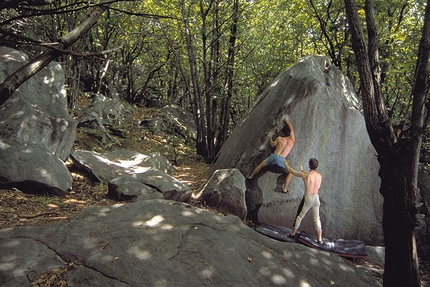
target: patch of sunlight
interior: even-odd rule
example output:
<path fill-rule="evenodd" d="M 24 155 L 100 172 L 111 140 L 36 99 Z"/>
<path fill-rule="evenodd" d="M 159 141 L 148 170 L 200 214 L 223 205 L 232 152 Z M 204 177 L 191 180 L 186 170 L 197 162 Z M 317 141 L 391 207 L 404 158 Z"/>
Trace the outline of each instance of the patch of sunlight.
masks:
<path fill-rule="evenodd" d="M 138 173 L 143 173 L 149 170 L 150 169 L 152 168 L 149 167 L 136 166 L 134 167 L 129 168 L 130 172 L 131 170 L 132 172 L 137 174 Z"/>
<path fill-rule="evenodd" d="M 183 211 L 182 214 L 184 216 L 191 216 L 196 215 L 192 212 L 188 211 Z"/>
<path fill-rule="evenodd" d="M 266 143 L 262 143 L 264 144 L 260 145 L 259 150 L 261 151 L 266 149 Z"/>
<path fill-rule="evenodd" d="M 276 274 L 271 277 L 272 282 L 277 285 L 284 285 L 288 282 L 287 281 L 283 276 Z"/>
<path fill-rule="evenodd" d="M 28 269 L 26 268 L 16 268 L 16 269 L 12 271 L 14 272 L 12 272 L 14 276 L 20 277 L 23 276 L 27 276 Z"/>
<path fill-rule="evenodd" d="M 272 272 L 271 272 L 270 268 L 263 266 L 265 267 L 260 268 L 259 273 L 263 276 L 267 277 L 271 276 Z"/>
<path fill-rule="evenodd" d="M 0 140 L 0 149 L 5 149 L 10 148 L 10 145 L 5 143 L 4 142 Z"/>
<path fill-rule="evenodd" d="M 273 82 L 270 86 L 271 87 L 273 87 L 277 85 L 279 81 L 279 79 L 277 79 L 277 80 Z"/>
<path fill-rule="evenodd" d="M 155 216 L 149 220 L 145 222 L 145 225 L 148 227 L 154 228 L 158 226 L 161 222 L 165 220 L 165 218 L 164 217 L 160 215 L 157 215 Z"/>
<path fill-rule="evenodd" d="M 51 178 L 51 177 L 46 169 L 40 169 L 40 176 L 44 178 Z"/>
<path fill-rule="evenodd" d="M 270 259 L 274 258 L 273 257 L 272 254 L 266 251 L 262 251 L 262 253 L 261 253 L 263 257 Z"/>
<path fill-rule="evenodd" d="M 132 225 L 134 227 L 140 227 L 144 225 L 145 223 L 142 221 L 135 221 L 137 222 L 133 222 Z"/>
<path fill-rule="evenodd" d="M 10 241 L 8 242 L 3 245 L 6 247 L 13 247 L 17 246 L 21 243 L 20 240 L 16 239 L 12 240 L 8 240 Z"/>
<path fill-rule="evenodd" d="M 85 201 L 73 199 L 68 199 L 63 202 L 73 204 L 75 203 L 76 204 L 84 204 L 85 202 Z"/>
<path fill-rule="evenodd" d="M 13 118 L 16 117 L 14 118 L 22 116 L 24 113 L 24 112 L 25 111 L 21 110 L 17 112 L 10 116 Z"/>
<path fill-rule="evenodd" d="M 153 253 L 147 250 L 143 250 L 138 246 L 132 246 L 131 248 L 127 250 L 127 253 L 131 255 L 134 255 L 137 259 L 146 260 L 151 259 Z"/>
<path fill-rule="evenodd" d="M 295 277 L 294 272 L 292 270 L 284 268 L 283 271 L 284 275 L 288 278 L 292 278 L 291 279 Z"/>
<path fill-rule="evenodd" d="M 213 215 L 212 218 L 213 219 L 220 222 L 224 222 L 225 218 L 223 217 L 218 216 L 220 215 Z"/>
<path fill-rule="evenodd" d="M 319 265 L 319 260 L 318 260 L 315 258 L 311 258 L 309 261 L 310 264 L 315 266 Z"/>
<path fill-rule="evenodd" d="M 292 103 L 296 97 L 296 95 L 291 95 L 285 102 L 285 106 L 286 106 Z"/>
<path fill-rule="evenodd" d="M 149 158 L 149 156 L 141 154 L 140 154 L 136 156 L 131 160 L 117 160 L 113 161 L 108 159 L 101 156 L 96 155 L 95 157 L 96 157 L 101 161 L 107 164 L 110 164 L 120 166 L 126 168 L 136 165 L 137 165 L 143 161 L 143 159 Z"/>
<path fill-rule="evenodd" d="M 353 271 L 353 269 L 349 266 L 345 264 L 341 263 L 338 265 L 338 268 L 344 271 Z"/>
<path fill-rule="evenodd" d="M 299 286 L 302 287 L 311 287 L 311 286 L 308 282 L 301 280 Z"/>
<path fill-rule="evenodd" d="M 87 249 L 95 248 L 96 246 L 95 241 L 93 239 L 86 237 L 84 238 L 83 238 L 82 242 L 83 243 L 78 245 L 82 246 Z"/>
<path fill-rule="evenodd" d="M 163 224 L 161 227 L 161 229 L 166 230 L 171 230 L 175 227 L 173 225 L 169 224 Z"/>
<path fill-rule="evenodd" d="M 163 278 L 161 279 L 160 279 L 155 282 L 154 281 L 154 286 L 157 287 L 164 287 L 168 286 L 167 281 L 167 280 Z"/>
<path fill-rule="evenodd" d="M 10 262 L 8 262 L 0 263 L 0 271 L 9 271 L 14 269 L 15 268 L 15 264 L 14 264 L 10 261 L 14 261 L 15 259 L 8 260 L 8 258 L 4 258 Z"/>
<path fill-rule="evenodd" d="M 44 83 L 47 84 L 53 83 L 55 79 L 53 78 L 55 77 L 51 77 L 45 76 L 43 80 Z"/>
<path fill-rule="evenodd" d="M 77 173 L 71 172 L 71 175 L 76 178 L 79 179 L 83 179 L 86 177 L 82 175 Z"/>
<path fill-rule="evenodd" d="M 101 217 L 107 216 L 107 212 L 111 211 L 110 210 L 110 208 L 108 207 L 102 207 L 98 213 L 96 214 Z"/>
<path fill-rule="evenodd" d="M 111 262 L 111 261 L 119 259 L 118 257 L 114 257 L 114 256 L 110 254 L 105 254 L 107 255 L 102 256 L 97 259 L 97 261 L 102 262 Z"/>
<path fill-rule="evenodd" d="M 210 267 L 206 268 L 205 270 L 201 271 L 201 275 L 203 275 L 203 278 L 208 278 L 212 277 L 212 276 L 214 273 L 213 269 L 212 271 Z M 206 264 L 208 263 L 204 262 L 206 266 Z"/>

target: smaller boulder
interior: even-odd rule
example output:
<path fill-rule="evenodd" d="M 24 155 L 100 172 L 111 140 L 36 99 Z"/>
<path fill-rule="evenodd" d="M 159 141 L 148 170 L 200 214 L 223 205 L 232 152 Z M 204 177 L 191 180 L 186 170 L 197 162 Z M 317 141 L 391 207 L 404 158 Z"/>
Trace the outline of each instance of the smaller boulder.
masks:
<path fill-rule="evenodd" d="M 227 214 L 235 215 L 244 220 L 247 214 L 247 209 L 245 199 L 245 190 L 246 192 L 245 178 L 238 169 L 222 169 L 214 171 L 214 173 L 203 188 L 201 193 L 198 197 L 205 205 L 216 208 L 220 211 Z"/>
<path fill-rule="evenodd" d="M 135 175 L 136 179 L 140 182 L 157 190 L 163 194 L 164 198 L 168 200 L 173 200 L 183 202 L 187 202 L 190 200 L 192 192 L 190 188 L 182 183 L 178 180 L 157 169 L 151 169 L 146 172 Z"/>
<path fill-rule="evenodd" d="M 122 177 L 111 180 L 108 185 L 108 195 L 112 198 L 116 200 L 133 201 L 137 200 L 162 199 L 164 195 L 155 189 L 148 186 L 138 181 L 135 175 L 127 175 Z"/>
<path fill-rule="evenodd" d="M 28 143 L 7 142 L 6 140 L 0 141 L 0 187 L 5 188 L 10 188 L 15 187 L 26 191 L 40 193 L 46 193 L 55 195 L 64 196 L 72 187 L 72 178 L 69 171 L 63 161 L 54 155 L 43 145 Z"/>
<path fill-rule="evenodd" d="M 132 116 L 130 111 L 121 103 L 119 99 L 115 98 L 109 98 L 103 95 L 99 94 L 95 94 L 93 101 L 91 105 L 84 113 L 79 122 L 78 126 L 83 126 L 93 128 L 98 128 L 102 125 L 108 125 L 112 124 L 117 125 L 126 124 L 130 124 L 132 120 Z"/>

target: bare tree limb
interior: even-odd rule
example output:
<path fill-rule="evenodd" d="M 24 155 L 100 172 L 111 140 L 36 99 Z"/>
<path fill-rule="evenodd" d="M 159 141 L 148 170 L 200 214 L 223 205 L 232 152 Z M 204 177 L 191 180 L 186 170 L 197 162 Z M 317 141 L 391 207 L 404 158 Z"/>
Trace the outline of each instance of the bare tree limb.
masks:
<path fill-rule="evenodd" d="M 92 28 L 97 22 L 103 13 L 108 7 L 108 2 L 111 3 L 112 1 L 103 0 L 100 4 L 105 4 L 103 5 L 95 6 L 94 9 L 88 17 L 81 24 L 58 40 L 57 50 L 50 49 L 50 50 L 43 53 L 18 70 L 7 78 L 4 82 L 0 84 L 0 105 L 4 104 L 6 100 L 10 97 L 19 86 L 35 74 L 41 70 L 51 62 L 62 54 L 60 51 L 64 50 L 78 40 Z"/>

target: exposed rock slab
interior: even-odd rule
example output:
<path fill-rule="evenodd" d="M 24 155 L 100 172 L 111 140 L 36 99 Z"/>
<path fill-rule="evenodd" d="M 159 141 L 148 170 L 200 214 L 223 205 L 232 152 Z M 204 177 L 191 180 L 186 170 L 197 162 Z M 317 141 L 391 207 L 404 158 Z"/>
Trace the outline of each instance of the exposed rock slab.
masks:
<path fill-rule="evenodd" d="M 148 186 L 142 183 L 137 179 L 135 175 L 128 175 L 116 178 L 110 181 L 108 187 L 109 192 L 108 193 L 109 196 L 117 200 L 122 200 L 129 201 L 138 200 L 159 199 L 163 198 L 163 194 L 159 192 L 155 189 Z"/>
<path fill-rule="evenodd" d="M 280 286 L 380 286 L 374 278 L 358 269 L 349 262 L 331 253 L 318 251 L 296 244 L 278 242 L 261 235 L 243 224 L 241 220 L 234 216 L 220 216 L 208 213 L 183 203 L 161 200 L 149 200 L 122 205 L 88 208 L 73 218 L 68 223 L 39 227 L 21 227 L 0 230 L 0 285 L 11 287 L 30 286 L 30 279 L 34 279 L 57 268 L 63 268 L 62 275 L 68 286 L 203 286 Z"/>
<path fill-rule="evenodd" d="M 82 150 L 77 150 L 71 153 L 71 159 L 73 160 L 74 164 L 90 173 L 101 182 L 108 183 L 109 181 L 121 176 L 145 172 L 152 168 L 156 168 L 164 172 L 169 173 L 173 171 L 173 167 L 167 159 L 159 153 L 153 153 L 149 155 L 145 155 L 138 152 L 125 149 L 122 149 L 104 153 Z"/>
<path fill-rule="evenodd" d="M 212 166 L 212 170 L 231 168 L 237 168 L 246 176 L 273 151 L 268 141 L 267 134 L 271 133 L 279 135 L 284 117 L 288 116 L 295 129 L 295 144 L 287 158 L 294 169 L 298 170 L 300 164 L 307 169 L 309 158 L 316 157 L 320 164 L 318 170 L 323 176 L 323 181 L 320 191 L 322 205 L 320 210 L 324 234 L 329 237 L 362 240 L 369 244 L 378 245 L 383 243 L 382 225 L 382 197 L 379 192 L 380 180 L 378 176 L 379 166 L 376 157 L 376 152 L 371 143 L 365 125 L 364 118 L 360 111 L 360 104 L 348 79 L 325 57 L 310 56 L 300 61 L 286 71 L 282 72 L 260 96 L 254 105 L 226 141 Z M 247 199 L 249 213 L 254 212 L 260 222 L 292 227 L 297 208 L 304 192 L 304 187 L 300 178 L 293 177 L 290 187 L 291 194 L 286 195 L 281 192 L 285 174 L 267 169 L 260 172 L 255 180 L 248 185 Z M 301 228 L 309 232 L 313 232 L 313 225 L 308 215 L 302 222 Z"/>

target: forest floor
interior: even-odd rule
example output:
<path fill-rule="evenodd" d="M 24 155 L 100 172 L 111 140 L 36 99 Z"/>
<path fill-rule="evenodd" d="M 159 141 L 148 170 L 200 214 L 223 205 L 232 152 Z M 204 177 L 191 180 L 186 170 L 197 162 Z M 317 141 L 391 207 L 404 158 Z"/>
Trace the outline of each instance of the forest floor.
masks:
<path fill-rule="evenodd" d="M 64 222 L 85 208 L 92 206 L 101 206 L 117 204 L 119 202 L 108 197 L 108 186 L 99 182 L 87 174 L 76 169 L 71 162 L 66 162 L 73 179 L 72 190 L 63 197 L 21 191 L 17 189 L 0 189 L 0 229 L 22 226 L 39 226 Z M 126 148 L 146 154 L 159 151 L 169 159 L 176 161 L 175 170 L 171 175 L 191 188 L 193 192 L 199 191 L 209 178 L 209 165 L 199 160 L 193 147 L 192 143 L 186 143 L 176 144 L 174 151 L 165 136 L 155 135 L 142 131 L 138 124 L 135 124 L 125 129 L 122 137 L 115 138 L 116 142 L 108 144 L 104 143 L 101 135 L 84 129 L 77 131 L 77 140 L 73 149 L 104 151 L 117 148 Z M 422 286 L 430 286 L 430 262 L 420 260 L 420 267 Z M 140 109 L 135 115 L 132 123 L 139 123 L 143 117 L 148 118 L 158 116 L 161 111 L 154 109 Z M 372 269 L 381 270 L 382 266 L 373 266 L 362 259 L 352 259 L 353 264 L 365 266 L 368 270 Z M 381 274 L 371 272 L 378 280 L 382 282 Z M 253 227 L 252 221 L 248 224 Z"/>

